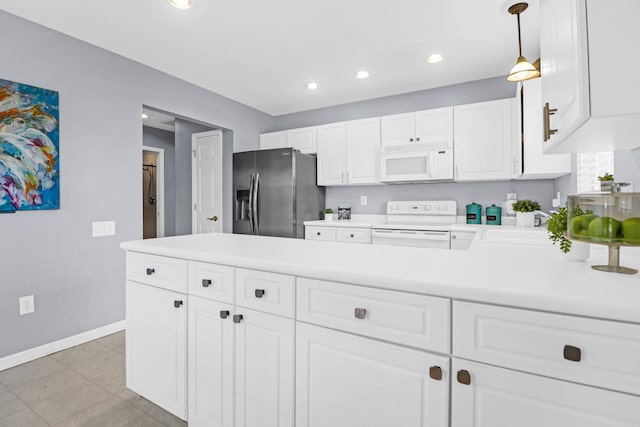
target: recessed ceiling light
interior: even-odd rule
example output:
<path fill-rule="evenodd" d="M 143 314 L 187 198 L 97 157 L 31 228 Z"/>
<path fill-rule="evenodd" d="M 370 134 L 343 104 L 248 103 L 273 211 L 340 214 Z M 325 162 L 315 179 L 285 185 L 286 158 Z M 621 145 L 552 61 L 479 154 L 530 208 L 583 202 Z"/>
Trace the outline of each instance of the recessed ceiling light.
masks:
<path fill-rule="evenodd" d="M 192 0 L 168 0 L 169 3 L 173 6 L 180 9 L 187 9 L 191 8 L 192 4 Z"/>
<path fill-rule="evenodd" d="M 370 73 L 368 71 L 364 70 L 362 71 L 358 71 L 355 76 L 356 78 L 361 79 L 365 79 L 369 77 L 370 75 Z"/>
<path fill-rule="evenodd" d="M 310 90 L 317 90 L 319 87 L 318 83 L 312 82 L 308 83 L 307 82 L 306 88 Z"/>
<path fill-rule="evenodd" d="M 426 62 L 431 64 L 438 63 L 442 61 L 443 61 L 444 57 L 442 54 L 432 54 L 434 55 L 430 55 L 426 60 Z"/>
<path fill-rule="evenodd" d="M 146 114 L 144 113 L 143 112 L 141 116 L 143 119 L 146 119 L 150 117 Z"/>

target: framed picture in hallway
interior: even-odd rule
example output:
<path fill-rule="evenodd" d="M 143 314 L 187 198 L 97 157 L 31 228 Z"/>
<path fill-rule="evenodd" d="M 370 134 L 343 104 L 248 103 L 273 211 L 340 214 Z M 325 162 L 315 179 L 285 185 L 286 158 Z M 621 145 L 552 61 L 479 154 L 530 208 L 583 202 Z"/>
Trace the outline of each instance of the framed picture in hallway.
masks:
<path fill-rule="evenodd" d="M 59 209 L 60 201 L 59 162 L 59 103 L 58 92 L 6 80 L 0 79 L 0 212 L 27 210 Z"/>

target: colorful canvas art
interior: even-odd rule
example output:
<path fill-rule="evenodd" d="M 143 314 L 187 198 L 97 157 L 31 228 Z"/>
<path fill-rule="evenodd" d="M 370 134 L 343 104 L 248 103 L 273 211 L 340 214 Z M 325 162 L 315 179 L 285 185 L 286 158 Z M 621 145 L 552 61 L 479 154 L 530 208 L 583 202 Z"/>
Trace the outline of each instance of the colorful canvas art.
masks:
<path fill-rule="evenodd" d="M 58 92 L 0 79 L 0 211 L 59 209 L 59 113 Z"/>

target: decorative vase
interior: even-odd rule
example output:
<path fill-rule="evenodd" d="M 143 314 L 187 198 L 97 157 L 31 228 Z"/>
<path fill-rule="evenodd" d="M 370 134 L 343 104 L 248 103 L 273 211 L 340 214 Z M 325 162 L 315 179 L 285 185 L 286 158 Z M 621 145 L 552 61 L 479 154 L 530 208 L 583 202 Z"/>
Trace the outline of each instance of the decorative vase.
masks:
<path fill-rule="evenodd" d="M 532 227 L 534 226 L 535 214 L 534 212 L 516 212 L 516 225 L 520 227 Z"/>
<path fill-rule="evenodd" d="M 590 254 L 590 244 L 585 242 L 576 241 L 572 241 L 570 251 L 564 254 L 564 258 L 569 261 L 582 262 L 589 258 Z"/>
<path fill-rule="evenodd" d="M 332 222 L 333 220 L 333 214 L 331 213 L 326 213 L 325 212 L 324 217 L 325 222 Z"/>

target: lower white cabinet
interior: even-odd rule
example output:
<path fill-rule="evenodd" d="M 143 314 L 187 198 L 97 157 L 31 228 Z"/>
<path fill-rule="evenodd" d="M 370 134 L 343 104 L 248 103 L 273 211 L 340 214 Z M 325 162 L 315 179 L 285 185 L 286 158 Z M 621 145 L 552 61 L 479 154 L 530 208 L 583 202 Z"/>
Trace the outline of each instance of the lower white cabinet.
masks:
<path fill-rule="evenodd" d="M 606 390 L 524 373 L 454 358 L 452 362 L 452 427 L 501 426 L 536 427 L 563 427 L 568 426 L 591 427 L 628 427 L 640 425 L 640 408 L 638 397 Z"/>
<path fill-rule="evenodd" d="M 296 334 L 296 427 L 350 427 L 357 426 L 380 427 L 448 427 L 449 401 L 449 358 L 349 334 L 298 322 Z"/>
<path fill-rule="evenodd" d="M 476 231 L 451 231 L 451 250 L 467 250 L 470 246 L 473 239 L 475 237 Z"/>
<path fill-rule="evenodd" d="M 357 227 L 339 227 L 317 226 L 305 226 L 305 239 L 310 240 L 336 241 L 350 243 L 359 243 L 370 244 L 372 239 L 371 234 L 371 228 Z"/>
<path fill-rule="evenodd" d="M 126 357 L 126 383 L 128 388 L 182 419 L 186 419 L 187 365 L 187 295 L 131 281 L 126 282 L 126 314 L 127 322 Z"/>

